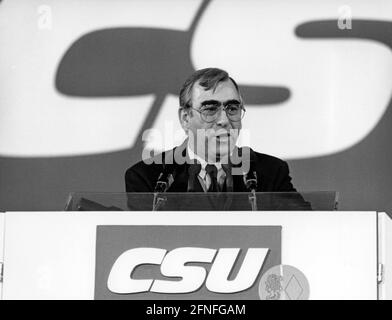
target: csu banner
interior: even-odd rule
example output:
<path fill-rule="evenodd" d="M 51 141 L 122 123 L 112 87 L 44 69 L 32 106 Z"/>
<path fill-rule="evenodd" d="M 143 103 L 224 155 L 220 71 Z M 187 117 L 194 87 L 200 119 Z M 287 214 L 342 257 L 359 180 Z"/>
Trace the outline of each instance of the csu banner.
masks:
<path fill-rule="evenodd" d="M 281 226 L 142 226 L 97 226 L 96 253 L 95 299 L 259 299 L 260 280 L 263 274 L 272 267 L 281 263 Z"/>

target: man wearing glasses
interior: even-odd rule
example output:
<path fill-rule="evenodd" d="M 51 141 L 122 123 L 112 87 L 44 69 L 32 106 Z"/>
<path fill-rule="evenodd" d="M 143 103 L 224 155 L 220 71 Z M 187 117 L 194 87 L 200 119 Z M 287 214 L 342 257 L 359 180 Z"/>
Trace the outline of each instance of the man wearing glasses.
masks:
<path fill-rule="evenodd" d="M 125 175 L 126 192 L 152 192 L 163 183 L 165 187 L 163 191 L 174 192 L 223 192 L 227 191 L 240 192 L 246 192 L 246 173 L 252 171 L 257 179 L 257 192 L 295 192 L 286 162 L 274 157 L 256 152 L 249 148 L 239 148 L 235 146 L 242 125 L 241 121 L 245 114 L 245 110 L 239 89 L 235 81 L 223 70 L 215 68 L 208 68 L 197 71 L 188 78 L 181 89 L 179 100 L 180 107 L 178 112 L 181 125 L 188 137 L 183 144 L 154 158 L 145 159 L 128 169 Z"/>

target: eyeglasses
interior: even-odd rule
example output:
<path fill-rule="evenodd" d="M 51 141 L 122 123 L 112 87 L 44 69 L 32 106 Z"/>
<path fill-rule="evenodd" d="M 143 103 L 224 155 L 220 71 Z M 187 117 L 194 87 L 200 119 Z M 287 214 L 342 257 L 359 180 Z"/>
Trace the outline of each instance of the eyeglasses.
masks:
<path fill-rule="evenodd" d="M 222 109 L 226 112 L 228 119 L 233 122 L 237 122 L 241 121 L 244 116 L 246 110 L 243 106 L 239 101 L 233 100 L 235 101 L 229 101 L 223 105 L 220 101 L 206 102 L 202 103 L 201 109 L 194 108 L 189 105 L 186 106 L 200 113 L 202 120 L 208 123 L 214 122 L 218 119 L 219 113 Z"/>

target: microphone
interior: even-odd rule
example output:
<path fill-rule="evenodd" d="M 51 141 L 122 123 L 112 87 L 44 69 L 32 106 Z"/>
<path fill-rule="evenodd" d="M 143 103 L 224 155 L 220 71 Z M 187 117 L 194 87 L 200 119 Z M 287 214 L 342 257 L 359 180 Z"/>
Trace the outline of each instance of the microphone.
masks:
<path fill-rule="evenodd" d="M 153 207 L 152 211 L 157 211 L 163 206 L 166 201 L 167 200 L 165 196 L 160 195 L 161 193 L 165 193 L 173 182 L 174 180 L 173 176 L 176 168 L 175 164 L 167 165 L 164 164 L 163 170 L 160 174 L 156 183 L 154 190 Z"/>
<path fill-rule="evenodd" d="M 171 184 L 174 180 L 173 175 L 175 169 L 175 165 L 164 165 L 163 171 L 160 174 L 157 181 L 154 189 L 154 193 L 163 193 L 167 191 Z"/>
<path fill-rule="evenodd" d="M 244 173 L 243 177 L 245 186 L 246 188 L 250 193 L 248 197 L 249 202 L 253 211 L 257 211 L 257 200 L 256 193 L 258 180 L 257 179 L 257 174 L 255 168 L 255 164 L 254 155 L 251 151 L 250 156 L 249 169 L 247 173 Z"/>
<path fill-rule="evenodd" d="M 246 189 L 250 192 L 256 192 L 257 188 L 257 174 L 255 170 L 255 162 L 252 158 L 250 161 L 250 167 L 248 172 L 243 175 L 244 182 Z"/>

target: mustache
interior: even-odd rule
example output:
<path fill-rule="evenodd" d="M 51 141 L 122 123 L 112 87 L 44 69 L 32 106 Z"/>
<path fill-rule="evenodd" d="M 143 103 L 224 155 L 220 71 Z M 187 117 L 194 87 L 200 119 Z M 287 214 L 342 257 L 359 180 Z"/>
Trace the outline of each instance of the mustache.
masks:
<path fill-rule="evenodd" d="M 231 130 L 223 129 L 217 129 L 219 130 L 213 129 L 198 129 L 196 135 L 193 137 L 196 138 L 197 136 L 202 137 L 216 138 L 233 137 L 238 137 L 240 133 L 238 129 L 229 129 Z M 192 136 L 192 132 L 190 132 L 189 136 Z"/>
<path fill-rule="evenodd" d="M 229 137 L 231 136 L 230 132 L 221 132 L 214 135 L 218 138 L 225 137 Z"/>

